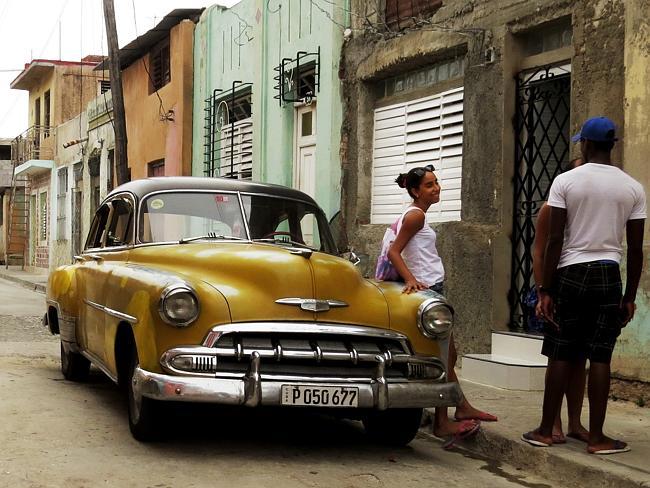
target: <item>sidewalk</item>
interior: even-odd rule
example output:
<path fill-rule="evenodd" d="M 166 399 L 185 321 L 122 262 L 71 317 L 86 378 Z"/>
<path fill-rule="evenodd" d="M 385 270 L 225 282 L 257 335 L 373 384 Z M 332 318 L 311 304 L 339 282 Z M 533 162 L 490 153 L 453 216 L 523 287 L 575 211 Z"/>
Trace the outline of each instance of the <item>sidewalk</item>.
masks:
<path fill-rule="evenodd" d="M 606 435 L 629 442 L 631 452 L 607 456 L 595 456 L 587 453 L 585 444 L 569 438 L 566 444 L 543 448 L 532 447 L 520 440 L 521 434 L 539 426 L 543 392 L 512 391 L 494 388 L 463 381 L 463 390 L 473 405 L 498 416 L 498 423 L 482 423 L 482 431 L 476 438 L 460 443 L 461 448 L 482 457 L 497 460 L 539 475 L 560 486 L 615 487 L 619 488 L 636 487 L 650 487 L 650 409 L 639 407 L 629 402 L 609 402 L 605 429 Z M 588 427 L 588 416 L 587 397 L 583 409 L 583 424 Z M 431 435 L 431 424 L 423 428 L 432 439 L 437 439 Z M 563 419 L 566 426 L 566 404 L 563 408 Z"/>
<path fill-rule="evenodd" d="M 3 279 L 17 283 L 36 291 L 44 293 L 45 292 L 48 278 L 48 273 L 46 269 L 41 272 L 35 272 L 23 271 L 20 266 L 10 266 L 6 269 L 5 265 L 0 265 L 0 279 Z"/>

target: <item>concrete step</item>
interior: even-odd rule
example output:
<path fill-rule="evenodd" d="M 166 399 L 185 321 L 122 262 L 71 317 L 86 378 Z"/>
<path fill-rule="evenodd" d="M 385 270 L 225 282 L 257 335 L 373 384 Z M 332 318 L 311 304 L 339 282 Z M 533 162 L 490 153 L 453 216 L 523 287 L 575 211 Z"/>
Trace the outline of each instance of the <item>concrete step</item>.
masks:
<path fill-rule="evenodd" d="M 544 338 L 540 335 L 536 335 L 508 332 L 502 332 L 492 332 L 492 337 L 491 350 L 492 354 L 526 361 L 541 362 L 546 363 L 546 357 L 541 354 L 542 342 Z"/>
<path fill-rule="evenodd" d="M 546 358 L 542 361 L 528 360 L 492 354 L 468 354 L 463 356 L 462 365 L 463 379 L 480 384 L 511 390 L 519 390 L 530 391 L 543 390 L 546 367 Z"/>

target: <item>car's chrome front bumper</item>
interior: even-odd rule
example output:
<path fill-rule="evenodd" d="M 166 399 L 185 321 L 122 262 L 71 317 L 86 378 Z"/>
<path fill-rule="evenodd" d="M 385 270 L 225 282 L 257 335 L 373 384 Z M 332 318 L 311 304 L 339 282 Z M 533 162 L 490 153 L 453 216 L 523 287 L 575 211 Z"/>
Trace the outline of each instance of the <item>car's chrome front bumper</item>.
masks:
<path fill-rule="evenodd" d="M 134 375 L 134 392 L 148 398 L 165 401 L 205 402 L 218 404 L 256 406 L 282 406 L 281 395 L 282 385 L 295 385 L 325 387 L 340 386 L 359 388 L 358 408 L 385 410 L 392 408 L 417 408 L 458 405 L 462 399 L 462 393 L 458 384 L 443 382 L 438 379 L 389 380 L 382 375 L 382 367 L 378 367 L 379 374 L 369 381 L 347 379 L 339 381 L 333 378 L 327 379 L 319 379 L 307 377 L 277 378 L 259 373 L 259 356 L 252 358 L 250 370 L 241 378 L 231 378 L 180 376 L 156 373 L 136 368 Z"/>

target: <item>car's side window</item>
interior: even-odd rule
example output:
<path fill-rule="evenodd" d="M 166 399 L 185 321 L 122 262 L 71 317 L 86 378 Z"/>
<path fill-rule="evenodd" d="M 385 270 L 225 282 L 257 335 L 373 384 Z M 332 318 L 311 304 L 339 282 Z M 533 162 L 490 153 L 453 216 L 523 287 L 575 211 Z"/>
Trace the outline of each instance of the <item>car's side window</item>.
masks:
<path fill-rule="evenodd" d="M 102 239 L 110 212 L 110 208 L 106 203 L 98 209 L 96 213 L 86 242 L 85 249 L 102 248 Z"/>
<path fill-rule="evenodd" d="M 120 246 L 132 244 L 133 232 L 133 208 L 129 200 L 119 199 L 111 201 L 112 211 L 106 237 L 106 247 Z"/>

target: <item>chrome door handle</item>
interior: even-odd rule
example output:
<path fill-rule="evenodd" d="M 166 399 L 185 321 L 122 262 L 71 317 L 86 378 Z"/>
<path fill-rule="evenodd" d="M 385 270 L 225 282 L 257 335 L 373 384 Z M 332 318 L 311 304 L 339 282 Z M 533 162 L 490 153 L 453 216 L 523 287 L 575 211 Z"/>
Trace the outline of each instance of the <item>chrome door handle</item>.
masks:
<path fill-rule="evenodd" d="M 92 259 L 92 260 L 97 261 L 102 261 L 103 259 L 103 257 L 97 254 L 88 254 L 86 255 Z"/>

